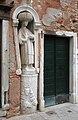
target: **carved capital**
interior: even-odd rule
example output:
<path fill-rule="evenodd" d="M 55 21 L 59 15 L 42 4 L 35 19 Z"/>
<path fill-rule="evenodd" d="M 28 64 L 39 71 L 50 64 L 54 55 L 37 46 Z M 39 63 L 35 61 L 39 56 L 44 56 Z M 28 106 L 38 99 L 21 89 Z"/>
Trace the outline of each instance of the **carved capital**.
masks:
<path fill-rule="evenodd" d="M 14 27 L 18 27 L 19 20 L 17 19 L 13 19 L 13 25 Z"/>
<path fill-rule="evenodd" d="M 35 22 L 34 28 L 35 30 L 39 30 L 40 26 L 41 28 L 41 23 L 39 22 Z"/>

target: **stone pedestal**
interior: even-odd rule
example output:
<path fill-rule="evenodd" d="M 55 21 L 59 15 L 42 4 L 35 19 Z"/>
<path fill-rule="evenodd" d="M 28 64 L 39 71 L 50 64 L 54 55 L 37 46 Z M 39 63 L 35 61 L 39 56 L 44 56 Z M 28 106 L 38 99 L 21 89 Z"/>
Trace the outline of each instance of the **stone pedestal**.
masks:
<path fill-rule="evenodd" d="M 29 70 L 25 72 L 23 72 L 23 74 L 21 76 L 21 109 L 22 113 L 23 113 L 27 114 L 35 112 L 37 108 L 37 77 L 38 75 L 34 72 L 36 71 Z"/>

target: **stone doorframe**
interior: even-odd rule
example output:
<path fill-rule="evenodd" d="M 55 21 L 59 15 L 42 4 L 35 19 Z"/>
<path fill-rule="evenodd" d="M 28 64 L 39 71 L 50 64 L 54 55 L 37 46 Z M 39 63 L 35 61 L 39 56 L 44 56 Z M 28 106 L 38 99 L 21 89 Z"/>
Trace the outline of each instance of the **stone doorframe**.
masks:
<path fill-rule="evenodd" d="M 41 37 L 40 47 L 41 45 L 40 54 L 40 69 L 39 84 L 39 108 L 42 112 L 43 111 L 45 107 L 44 92 L 44 35 L 47 34 L 66 37 L 69 37 L 70 39 L 69 46 L 70 44 L 69 53 L 70 53 L 69 58 L 69 96 L 70 94 L 69 98 L 69 102 L 76 103 L 78 103 L 78 87 L 77 72 L 77 33 L 64 31 L 53 31 L 55 32 L 49 31 L 42 31 L 43 35 L 42 39 Z"/>
<path fill-rule="evenodd" d="M 8 96 L 9 82 L 9 68 L 8 70 L 9 66 L 9 57 L 8 59 L 9 55 L 9 33 L 8 35 L 9 31 L 9 21 L 7 20 L 2 20 L 2 63 L 1 61 L 2 66 L 1 71 L 2 69 L 1 76 L 1 84 L 2 82 L 1 87 L 1 96 L 0 100 L 1 98 L 1 103 L 0 116 L 6 116 L 6 112 L 9 108 L 8 100 Z"/>

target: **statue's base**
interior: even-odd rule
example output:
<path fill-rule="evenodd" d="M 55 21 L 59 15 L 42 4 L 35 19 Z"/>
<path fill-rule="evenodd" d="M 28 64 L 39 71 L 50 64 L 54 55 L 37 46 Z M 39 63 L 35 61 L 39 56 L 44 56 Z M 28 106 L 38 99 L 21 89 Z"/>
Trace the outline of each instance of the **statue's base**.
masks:
<path fill-rule="evenodd" d="M 22 114 L 31 114 L 36 112 L 37 110 L 37 108 L 35 106 L 31 108 L 26 108 L 24 111 L 21 107 L 22 110 L 21 111 Z"/>
<path fill-rule="evenodd" d="M 37 82 L 38 74 L 36 74 L 34 70 L 36 69 L 31 69 L 29 72 L 29 69 L 25 69 L 28 71 L 24 71 L 24 72 L 21 76 L 21 112 L 23 113 L 27 113 L 27 114 L 36 112 L 37 106 Z"/>

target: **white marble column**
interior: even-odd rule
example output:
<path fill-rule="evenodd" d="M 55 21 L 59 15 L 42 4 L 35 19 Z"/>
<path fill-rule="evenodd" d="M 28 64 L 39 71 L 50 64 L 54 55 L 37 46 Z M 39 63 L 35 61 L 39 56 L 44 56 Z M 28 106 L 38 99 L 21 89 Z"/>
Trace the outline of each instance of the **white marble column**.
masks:
<path fill-rule="evenodd" d="M 2 20 L 2 108 L 4 111 L 8 109 L 9 107 L 8 100 L 8 96 L 9 82 L 9 21 L 7 20 Z"/>
<path fill-rule="evenodd" d="M 39 80 L 39 110 L 42 111 L 44 110 L 44 75 L 43 71 L 44 65 L 44 37 L 43 30 L 40 30 L 40 35 L 42 32 L 42 35 L 40 37 L 40 67 Z"/>
<path fill-rule="evenodd" d="M 15 45 L 16 55 L 16 62 L 17 68 L 16 73 L 17 75 L 21 75 L 21 64 L 20 53 L 19 46 L 18 33 L 18 23 L 19 23 L 18 19 L 14 19 L 13 22 L 14 36 Z"/>

